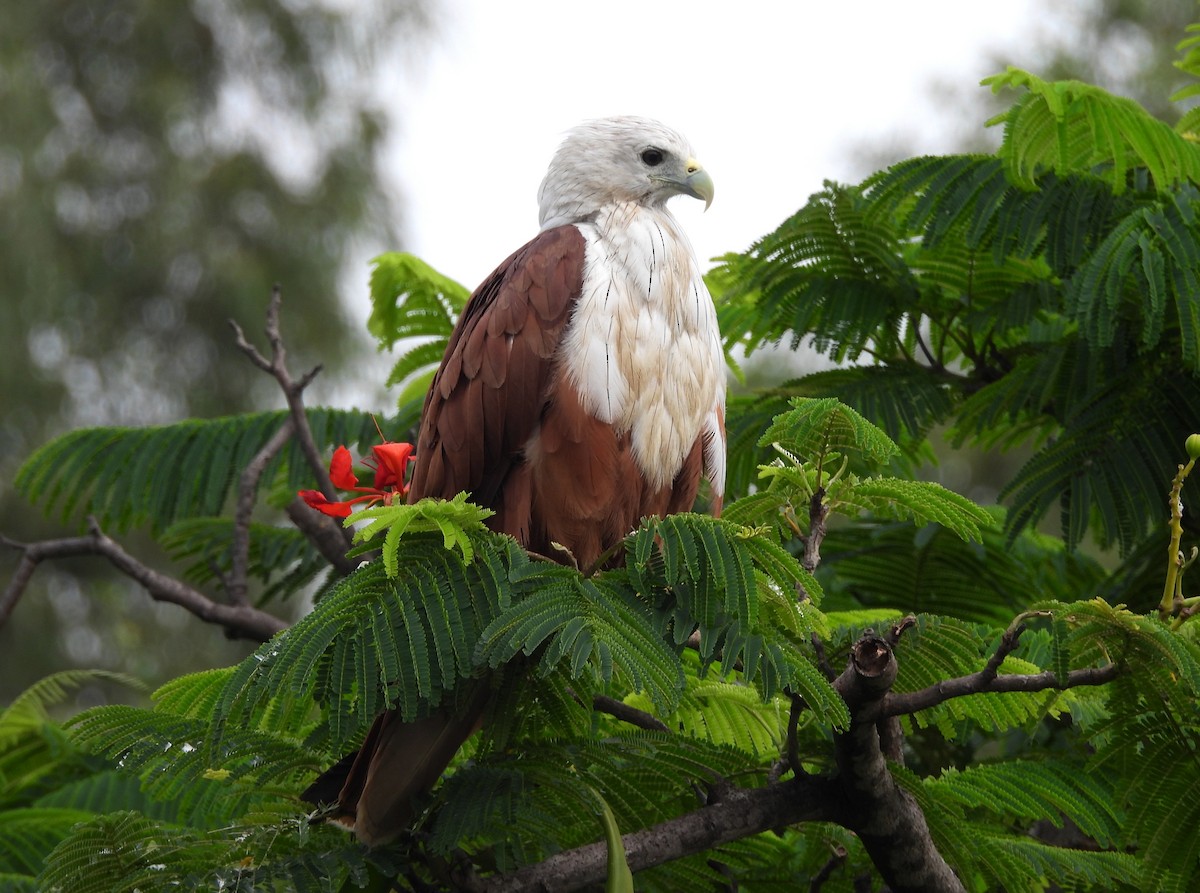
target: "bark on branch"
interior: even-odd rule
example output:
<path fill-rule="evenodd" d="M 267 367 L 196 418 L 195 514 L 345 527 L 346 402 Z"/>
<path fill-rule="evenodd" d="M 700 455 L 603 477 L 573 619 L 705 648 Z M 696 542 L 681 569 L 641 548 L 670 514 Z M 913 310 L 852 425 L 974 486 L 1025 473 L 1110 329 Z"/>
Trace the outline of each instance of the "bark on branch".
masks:
<path fill-rule="evenodd" d="M 719 801 L 643 830 L 624 835 L 622 839 L 630 869 L 637 872 L 770 829 L 800 822 L 825 820 L 829 817 L 826 804 L 833 798 L 828 782 L 803 777 L 762 788 L 733 788 Z M 519 891 L 566 891 L 601 883 L 607 874 L 607 856 L 605 844 L 600 842 L 557 854 L 539 863 L 513 872 L 484 879 L 464 879 L 461 888 L 476 893 L 515 893 Z"/>
<path fill-rule="evenodd" d="M 835 736 L 837 773 L 826 777 L 797 773 L 790 780 L 752 789 L 727 787 L 715 802 L 655 826 L 623 836 L 629 867 L 636 872 L 764 831 L 806 821 L 833 821 L 857 834 L 889 889 L 898 893 L 960 893 L 966 889 L 937 850 L 920 807 L 892 775 L 888 763 L 897 762 L 901 744 L 897 715 L 936 705 L 949 698 L 980 692 L 1025 691 L 1106 683 L 1120 672 L 1116 665 L 1072 671 L 1063 681 L 1051 674 L 998 675 L 1003 659 L 1017 647 L 1026 614 L 1012 622 L 981 671 L 910 694 L 891 694 L 898 668 L 893 647 L 916 619 L 906 617 L 881 637 L 869 631 L 853 645 L 846 669 L 832 682 L 852 713 L 849 729 Z M 606 875 L 606 848 L 601 842 L 554 855 L 542 862 L 507 874 L 461 878 L 459 886 L 474 893 L 499 893 L 503 891 L 568 891 L 599 884 Z M 616 705 L 601 701 L 592 706 L 618 716 Z M 632 716 L 629 721 L 649 727 L 644 717 Z M 813 889 L 820 889 L 825 877 L 812 878 Z"/>
<path fill-rule="evenodd" d="M 286 365 L 286 351 L 279 323 L 279 316 L 282 297 L 280 287 L 274 286 L 266 315 L 265 333 L 271 346 L 271 358 L 267 359 L 255 346 L 249 343 L 237 322 L 231 319 L 229 323 L 235 334 L 236 344 L 253 364 L 276 379 L 285 397 L 295 428 L 295 432 L 306 460 L 315 476 L 320 490 L 331 501 L 338 499 L 324 462 L 317 448 L 305 410 L 302 395 L 304 390 L 323 368 L 319 364 L 299 379 L 293 379 Z"/>
<path fill-rule="evenodd" d="M 890 642 L 869 632 L 853 645 L 846 670 L 832 683 L 851 709 L 851 727 L 834 739 L 841 793 L 836 821 L 856 833 L 888 886 L 897 893 L 965 893 L 965 888 L 935 847 L 921 808 L 892 777 L 881 741 L 879 725 L 870 714 L 874 704 L 886 697 L 898 670 Z"/>
<path fill-rule="evenodd" d="M 235 605 L 248 605 L 250 534 L 253 511 L 256 503 L 259 481 L 272 458 L 279 453 L 291 438 L 294 431 L 294 419 L 290 416 L 244 468 L 239 478 L 230 558 L 231 568 L 226 589 L 230 602 Z"/>
<path fill-rule="evenodd" d="M 1025 628 L 1024 621 L 1033 616 L 1045 616 L 1045 612 L 1031 612 L 1017 616 L 1003 634 L 996 649 L 982 670 L 975 673 L 941 681 L 920 691 L 904 693 L 891 693 L 863 709 L 860 714 L 864 720 L 875 720 L 909 714 L 934 707 L 953 698 L 982 693 L 1030 692 L 1107 684 L 1113 680 L 1122 672 L 1119 664 L 1112 664 L 1069 671 L 1065 678 L 1060 678 L 1052 671 L 1030 674 L 999 674 L 999 668 L 1005 658 L 1014 651 Z"/>
<path fill-rule="evenodd" d="M 236 321 L 229 320 L 238 347 L 256 367 L 273 377 L 282 391 L 290 413 L 290 434 L 296 437 L 306 462 L 313 473 L 319 490 L 329 501 L 336 501 L 338 497 L 329 475 L 325 461 L 318 451 L 304 405 L 303 392 L 322 369 L 319 364 L 298 379 L 293 378 L 287 366 L 287 353 L 279 322 L 282 297 L 280 287 L 274 286 L 267 311 L 264 331 L 271 349 L 270 360 L 247 340 L 243 331 Z M 348 575 L 356 565 L 345 554 L 352 540 L 352 533 L 296 499 L 285 509 L 290 519 L 341 575 Z M 251 471 L 249 466 L 243 474 L 243 482 Z"/>
<path fill-rule="evenodd" d="M 4 622 L 23 593 L 38 564 L 46 560 L 85 556 L 102 556 L 127 576 L 142 585 L 154 600 L 179 606 L 205 621 L 223 627 L 231 637 L 265 641 L 289 625 L 282 620 L 249 605 L 228 605 L 217 602 L 183 582 L 153 569 L 136 559 L 102 531 L 95 519 L 89 519 L 89 534 L 85 536 L 48 540 L 26 544 L 3 538 L 4 545 L 22 551 L 20 562 L 0 602 L 0 626 Z"/>

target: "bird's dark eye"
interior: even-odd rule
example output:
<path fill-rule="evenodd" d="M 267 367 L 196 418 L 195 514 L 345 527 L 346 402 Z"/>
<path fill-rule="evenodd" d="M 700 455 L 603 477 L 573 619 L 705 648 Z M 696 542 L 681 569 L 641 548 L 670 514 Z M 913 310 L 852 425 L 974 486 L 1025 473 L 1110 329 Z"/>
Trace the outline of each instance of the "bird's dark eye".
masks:
<path fill-rule="evenodd" d="M 661 150 L 654 148 L 648 148 L 643 150 L 640 156 L 642 161 L 647 165 L 652 167 L 660 164 L 664 159 L 664 155 Z"/>

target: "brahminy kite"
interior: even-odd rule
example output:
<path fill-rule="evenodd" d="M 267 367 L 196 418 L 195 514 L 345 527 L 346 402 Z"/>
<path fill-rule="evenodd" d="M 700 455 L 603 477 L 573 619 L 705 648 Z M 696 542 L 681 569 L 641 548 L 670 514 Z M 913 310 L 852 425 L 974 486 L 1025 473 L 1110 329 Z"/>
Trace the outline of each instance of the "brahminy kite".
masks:
<path fill-rule="evenodd" d="M 655 121 L 636 117 L 615 117 L 587 122 L 570 131 L 554 155 L 539 192 L 540 233 L 500 264 L 472 295 L 456 326 L 423 408 L 409 500 L 469 493 L 474 503 L 493 509 L 492 529 L 509 534 L 533 552 L 589 568 L 647 517 L 692 509 L 702 476 L 709 480 L 712 511 L 720 512 L 725 473 L 725 365 L 714 307 L 692 247 L 665 203 L 683 194 L 712 203 L 714 184 L 681 134 Z M 397 836 L 412 817 L 410 799 L 433 786 L 461 744 L 479 726 L 488 687 L 478 683 L 467 710 L 403 723 L 393 711 L 380 715 L 357 756 L 332 769 L 305 794 L 312 801 L 339 789 L 335 817 L 371 845 Z"/>

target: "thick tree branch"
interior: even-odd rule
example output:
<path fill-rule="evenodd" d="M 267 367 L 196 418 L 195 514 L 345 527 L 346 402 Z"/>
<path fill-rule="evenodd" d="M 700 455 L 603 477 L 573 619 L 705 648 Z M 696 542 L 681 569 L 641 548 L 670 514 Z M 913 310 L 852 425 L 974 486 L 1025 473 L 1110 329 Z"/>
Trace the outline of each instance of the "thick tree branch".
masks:
<path fill-rule="evenodd" d="M 354 570 L 362 559 L 352 560 L 346 556 L 347 545 L 344 527 L 332 518 L 312 509 L 297 496 L 284 508 L 289 519 L 308 539 L 341 576 L 347 575 Z"/>
<path fill-rule="evenodd" d="M 755 789 L 734 788 L 719 801 L 646 829 L 624 835 L 622 839 L 630 869 L 636 872 L 767 830 L 799 822 L 826 820 L 829 816 L 828 804 L 833 799 L 829 783 L 819 779 L 804 778 Z M 461 888 L 476 893 L 508 893 L 551 890 L 562 893 L 603 882 L 607 869 L 606 844 L 599 842 L 557 854 L 537 864 L 506 874 L 464 880 Z"/>
<path fill-rule="evenodd" d="M 74 556 L 94 554 L 91 537 L 64 538 L 29 544 L 19 542 L 0 535 L 0 545 L 22 552 L 17 568 L 0 598 L 0 628 L 6 623 L 17 603 L 23 595 L 38 564 L 42 561 Z"/>
<path fill-rule="evenodd" d="M 222 626 L 231 637 L 265 641 L 288 626 L 281 619 L 248 605 L 227 605 L 216 602 L 181 581 L 161 573 L 141 563 L 102 531 L 94 519 L 89 519 L 90 535 L 24 544 L 4 539 L 4 544 L 22 551 L 21 561 L 0 602 L 0 625 L 5 620 L 27 585 L 37 564 L 45 560 L 94 555 L 103 557 L 126 575 L 143 586 L 154 600 L 178 605 L 204 621 Z"/>
<path fill-rule="evenodd" d="M 846 670 L 832 683 L 852 711 L 851 727 L 834 739 L 841 795 L 835 820 L 857 834 L 889 888 L 898 893 L 965 893 L 965 888 L 933 844 L 924 815 L 915 801 L 895 780 L 888 767 L 876 722 L 868 716 L 871 706 L 887 695 L 898 669 L 891 646 L 886 639 L 868 632 L 853 645 Z"/>

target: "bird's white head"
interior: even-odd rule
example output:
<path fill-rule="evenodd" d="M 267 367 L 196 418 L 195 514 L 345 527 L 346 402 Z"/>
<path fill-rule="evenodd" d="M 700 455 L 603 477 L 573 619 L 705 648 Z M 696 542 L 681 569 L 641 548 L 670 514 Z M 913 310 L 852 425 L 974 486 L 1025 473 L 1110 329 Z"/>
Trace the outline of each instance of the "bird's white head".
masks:
<path fill-rule="evenodd" d="M 676 131 L 652 119 L 627 116 L 590 120 L 569 131 L 553 158 L 538 193 L 541 226 L 543 230 L 565 224 L 590 220 L 605 206 L 628 201 L 659 209 L 672 196 L 683 194 L 704 200 L 707 208 L 714 195 L 713 181 L 696 159 L 688 141 Z"/>

